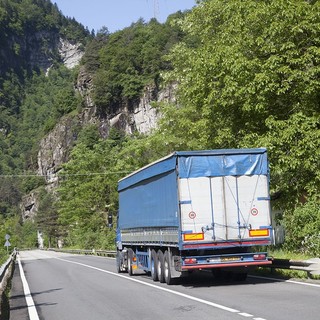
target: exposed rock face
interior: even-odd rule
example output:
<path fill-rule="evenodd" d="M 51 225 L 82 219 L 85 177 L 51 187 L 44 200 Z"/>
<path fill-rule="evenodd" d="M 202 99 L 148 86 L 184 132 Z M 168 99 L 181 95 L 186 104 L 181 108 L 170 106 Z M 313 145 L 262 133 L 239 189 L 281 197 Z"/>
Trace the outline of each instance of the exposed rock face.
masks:
<path fill-rule="evenodd" d="M 57 182 L 57 172 L 61 169 L 61 165 L 68 160 L 69 153 L 77 136 L 75 129 L 77 126 L 76 119 L 66 117 L 61 120 L 51 132 L 40 142 L 40 146 L 38 154 L 38 174 L 45 176 L 49 188 L 55 187 Z"/>
<path fill-rule="evenodd" d="M 40 69 L 47 70 L 53 62 L 54 58 L 54 54 L 56 50 L 58 42 L 58 38 L 57 35 L 51 32 L 42 31 L 34 34 L 26 38 L 24 44 L 24 50 L 30 55 L 27 59 L 30 63 L 32 68 L 36 67 L 40 67 Z M 47 50 L 43 50 L 44 43 L 46 43 Z"/>
<path fill-rule="evenodd" d="M 98 124 L 100 136 L 107 139 L 111 126 L 121 130 L 131 135 L 135 131 L 145 134 L 147 134 L 157 127 L 158 121 L 161 115 L 159 110 L 152 105 L 161 102 L 176 102 L 174 94 L 175 86 L 167 88 L 158 92 L 155 87 L 150 86 L 146 87 L 143 95 L 137 105 L 130 109 L 126 106 L 122 106 L 115 115 L 108 118 L 101 119 L 97 114 L 97 109 L 92 99 L 91 94 L 93 85 L 91 76 L 82 68 L 79 73 L 78 80 L 75 88 L 83 98 L 85 106 L 80 114 L 76 117 L 65 116 L 46 137 L 41 140 L 38 155 L 38 174 L 46 176 L 47 190 L 54 191 L 58 184 L 58 179 L 57 174 L 63 163 L 67 162 L 69 157 L 70 152 L 77 138 L 77 128 L 85 126 L 89 124 Z M 23 199 L 21 206 L 23 219 L 33 218 L 37 211 L 39 201 L 38 201 L 36 192 L 32 192 Z"/>
<path fill-rule="evenodd" d="M 79 73 L 78 80 L 75 88 L 80 94 L 84 100 L 86 106 L 83 110 L 80 116 L 82 120 L 83 125 L 90 123 L 98 123 L 101 136 L 104 138 L 108 137 L 109 127 L 115 127 L 131 135 L 136 129 L 139 133 L 148 134 L 157 127 L 157 122 L 160 116 L 158 109 L 152 105 L 158 102 L 176 102 L 174 93 L 175 87 L 174 85 L 158 92 L 154 86 L 147 86 L 140 100 L 133 108 L 133 110 L 129 109 L 126 105 L 121 106 L 113 116 L 109 115 L 108 119 L 100 119 L 97 114 L 97 109 L 92 99 L 92 95 L 91 95 L 93 86 L 92 77 L 82 68 Z"/>
<path fill-rule="evenodd" d="M 151 87 L 147 87 L 141 99 L 139 104 L 134 109 L 133 118 L 136 129 L 141 133 L 145 134 L 150 133 L 150 131 L 156 127 L 158 118 L 159 117 L 158 112 L 156 108 L 152 107 L 151 102 L 157 99 L 155 90 Z"/>
<path fill-rule="evenodd" d="M 73 44 L 70 42 L 61 38 L 60 37 L 59 44 L 59 53 L 62 59 L 65 66 L 70 69 L 78 65 L 84 53 L 81 49 L 81 45 L 79 43 Z"/>
<path fill-rule="evenodd" d="M 0 55 L 2 61 L 5 62 L 6 66 L 13 68 L 18 68 L 22 66 L 27 69 L 30 70 L 34 68 L 45 70 L 49 68 L 53 61 L 58 47 L 59 37 L 56 33 L 48 31 L 40 31 L 33 33 L 27 33 L 23 36 L 19 36 L 15 35 L 8 39 L 7 48 L 14 47 L 18 48 L 17 55 L 8 55 L 4 49 L 0 49 Z"/>
<path fill-rule="evenodd" d="M 57 172 L 61 169 L 61 165 L 67 161 L 70 151 L 77 136 L 74 130 L 77 126 L 77 124 L 81 125 L 82 120 L 66 117 L 60 121 L 52 131 L 41 141 L 38 156 L 38 175 L 46 175 L 47 189 L 51 190 L 57 187 Z M 36 66 L 44 70 L 49 70 L 52 64 L 54 55 L 58 51 L 63 61 L 67 68 L 72 68 L 79 64 L 83 54 L 80 44 L 73 44 L 49 32 L 40 32 L 27 39 L 22 43 L 22 49 L 29 53 L 29 62 L 32 67 Z M 33 219 L 38 210 L 39 200 L 38 192 L 33 191 L 22 199 L 21 206 L 22 220 Z M 50 46 L 46 52 L 40 49 L 43 41 L 50 43 Z M 95 108 L 88 107 L 83 113 L 84 115 L 87 110 L 90 115 Z M 87 104 L 91 107 L 89 93 L 88 95 Z M 87 90 L 85 84 L 83 84 L 83 90 Z M 87 118 L 93 117 L 94 116 L 87 116 Z"/>
<path fill-rule="evenodd" d="M 160 115 L 159 111 L 153 104 L 159 102 L 175 102 L 174 93 L 174 87 L 167 88 L 158 92 L 155 87 L 147 86 L 139 102 L 134 106 L 131 112 L 127 106 L 122 106 L 115 115 L 109 118 L 100 118 L 97 114 L 97 109 L 91 97 L 92 87 L 93 85 L 91 76 L 82 68 L 79 73 L 76 89 L 84 99 L 85 107 L 77 117 L 73 118 L 67 117 L 61 120 L 51 132 L 41 141 L 38 156 L 38 174 L 46 176 L 47 186 L 50 189 L 55 187 L 57 183 L 57 172 L 61 169 L 61 165 L 68 160 L 69 154 L 77 137 L 75 130 L 78 126 L 83 127 L 89 124 L 97 124 L 101 137 L 107 138 L 111 127 L 114 127 L 131 135 L 135 130 L 146 135 L 156 128 Z"/>
<path fill-rule="evenodd" d="M 53 31 L 39 31 L 31 34 L 27 32 L 23 37 L 13 36 L 7 40 L 6 47 L 0 49 L 0 71 L 5 73 L 8 68 L 17 68 L 22 67 L 28 70 L 37 69 L 48 70 L 56 59 L 60 56 L 62 61 L 69 69 L 79 64 L 81 58 L 84 53 L 80 43 L 72 43 L 65 39 L 60 38 L 58 33 Z M 7 52 L 10 48 L 16 48 L 17 54 L 8 55 Z"/>
<path fill-rule="evenodd" d="M 79 73 L 77 81 L 75 88 L 80 94 L 84 100 L 86 107 L 91 109 L 94 108 L 94 103 L 92 99 L 91 93 L 93 88 L 93 84 L 92 77 L 88 72 L 87 73 L 84 67 L 80 67 Z"/>
<path fill-rule="evenodd" d="M 151 131 L 157 127 L 157 123 L 161 115 L 160 114 L 157 108 L 152 106 L 152 102 L 175 102 L 174 91 L 174 86 L 163 89 L 159 92 L 156 92 L 155 88 L 147 87 L 144 94 L 140 100 L 139 104 L 134 108 L 134 112 L 132 116 L 133 116 L 134 126 L 138 132 L 145 134 L 149 134 Z"/>
<path fill-rule="evenodd" d="M 23 221 L 30 219 L 33 220 L 35 215 L 36 214 L 38 210 L 39 198 L 37 191 L 33 191 L 23 198 L 20 205 L 22 216 Z"/>

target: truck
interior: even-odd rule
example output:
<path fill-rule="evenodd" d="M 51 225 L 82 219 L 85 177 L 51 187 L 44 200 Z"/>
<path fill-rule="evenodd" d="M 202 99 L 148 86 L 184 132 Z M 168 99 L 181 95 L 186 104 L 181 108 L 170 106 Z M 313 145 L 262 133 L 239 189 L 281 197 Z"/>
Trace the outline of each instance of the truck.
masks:
<path fill-rule="evenodd" d="M 253 149 L 232 149 L 189 151 L 177 151 L 138 170 L 118 181 L 119 206 L 117 222 L 116 243 L 117 250 L 116 261 L 117 272 L 127 272 L 131 275 L 143 271 L 149 274 L 153 280 L 171 285 L 175 278 L 187 275 L 195 270 L 210 270 L 216 275 L 221 273 L 231 275 L 238 280 L 245 280 L 249 269 L 272 264 L 265 247 L 273 244 L 273 233 L 270 204 L 269 183 L 269 169 L 266 148 L 255 148 Z"/>

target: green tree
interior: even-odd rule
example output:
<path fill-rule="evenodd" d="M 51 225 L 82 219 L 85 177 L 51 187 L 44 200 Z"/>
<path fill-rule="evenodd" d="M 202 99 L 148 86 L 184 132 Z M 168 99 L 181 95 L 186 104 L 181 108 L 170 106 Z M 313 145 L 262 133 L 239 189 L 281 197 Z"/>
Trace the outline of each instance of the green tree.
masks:
<path fill-rule="evenodd" d="M 296 221 L 293 216 L 312 211 L 301 209 L 301 201 L 308 207 L 319 208 L 319 164 L 320 106 L 319 101 L 320 77 L 320 3 L 316 1 L 309 2 L 302 0 L 292 2 L 283 0 L 267 1 L 248 1 L 232 0 L 227 2 L 219 0 L 199 1 L 199 5 L 180 22 L 183 30 L 188 34 L 198 39 L 191 45 L 183 41 L 174 47 L 169 56 L 174 70 L 167 75 L 167 81 L 178 81 L 179 108 L 174 105 L 164 107 L 158 135 L 163 137 L 164 143 L 177 149 L 186 148 L 192 149 L 253 147 L 268 146 L 271 168 L 271 188 L 281 194 L 280 206 L 285 210 L 284 222 Z M 318 210 L 314 212 L 313 221 L 319 221 Z M 294 223 L 288 223 L 288 228 L 294 228 Z M 309 228 L 311 234 L 315 228 Z M 295 248 L 299 247 L 295 241 Z"/>
<path fill-rule="evenodd" d="M 35 217 L 35 221 L 38 230 L 42 232 L 48 240 L 47 247 L 56 247 L 58 239 L 61 235 L 61 230 L 60 226 L 58 222 L 58 212 L 57 208 L 56 201 L 53 194 L 47 192 L 43 187 L 40 191 L 39 196 L 40 201 L 39 206 L 37 213 Z"/>
<path fill-rule="evenodd" d="M 319 3 L 311 4 L 303 0 L 294 2 L 284 1 L 227 1 L 214 0 L 204 1 L 181 22 L 183 30 L 199 38 L 198 46 L 194 47 L 182 42 L 175 47 L 170 56 L 175 70 L 167 78 L 179 82 L 180 109 L 176 125 L 177 129 L 186 130 L 185 134 L 200 140 L 200 147 L 235 147 L 241 144 L 243 137 L 253 132 L 259 135 L 268 131 L 265 121 L 270 114 L 278 119 L 285 119 L 291 114 L 298 112 L 312 115 L 319 112 Z M 193 126 L 184 126 L 192 118 Z"/>
<path fill-rule="evenodd" d="M 147 24 L 141 19 L 134 23 L 129 27 L 111 34 L 104 35 L 98 34 L 96 40 L 92 42 L 84 57 L 84 62 L 88 65 L 93 65 L 92 61 L 92 57 L 96 57 L 98 51 L 98 60 L 94 65 L 94 87 L 93 98 L 98 107 L 99 111 L 103 115 L 114 113 L 124 104 L 130 107 L 140 96 L 144 87 L 147 85 L 160 86 L 160 72 L 170 68 L 170 63 L 163 58 L 164 54 L 168 53 L 171 47 L 179 41 L 184 35 L 178 25 L 171 26 L 171 22 L 175 18 L 171 17 L 166 24 L 160 24 L 154 18 Z M 92 49 L 96 48 L 99 50 L 93 54 Z"/>
<path fill-rule="evenodd" d="M 118 173 L 113 169 L 116 162 L 117 152 L 116 144 L 121 143 L 121 138 L 119 137 L 111 140 L 100 141 L 93 145 L 92 144 L 86 145 L 82 142 L 77 144 L 72 152 L 70 161 L 64 165 L 61 175 L 61 185 L 59 189 L 59 201 L 58 206 L 59 220 L 65 228 L 67 235 L 66 240 L 69 245 L 75 245 L 84 248 L 107 248 L 113 246 L 113 241 L 109 242 L 112 238 L 109 233 L 114 234 L 112 230 L 108 230 L 106 224 L 107 214 L 116 212 L 117 204 L 113 197 L 116 192 L 116 182 L 119 177 Z"/>
<path fill-rule="evenodd" d="M 0 0 L 0 44 L 1 48 L 0 57 L 0 174 L 4 175 L 0 181 L 0 215 L 5 218 L 4 224 L 17 222 L 17 227 L 24 237 L 22 222 L 18 219 L 19 213 L 19 203 L 22 193 L 27 192 L 43 184 L 42 179 L 33 179 L 23 180 L 18 173 L 34 172 L 37 167 L 36 159 L 40 140 L 46 132 L 45 129 L 52 128 L 62 116 L 76 109 L 80 103 L 74 91 L 73 82 L 75 78 L 74 74 L 62 66 L 61 59 L 57 48 L 52 49 L 52 39 L 64 38 L 72 42 L 76 41 L 85 44 L 91 37 L 90 33 L 80 24 L 73 19 L 66 18 L 50 0 Z M 52 62 L 53 66 L 47 76 L 40 72 L 42 62 L 47 59 Z M 40 61 L 35 61 L 34 56 L 35 52 L 40 55 Z M 10 180 L 6 175 L 13 175 Z"/>

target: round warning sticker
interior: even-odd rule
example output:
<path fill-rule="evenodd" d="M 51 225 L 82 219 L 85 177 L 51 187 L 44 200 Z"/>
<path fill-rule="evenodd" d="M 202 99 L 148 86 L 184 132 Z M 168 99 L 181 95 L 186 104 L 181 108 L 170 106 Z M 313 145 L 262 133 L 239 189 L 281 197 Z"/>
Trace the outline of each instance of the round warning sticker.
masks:
<path fill-rule="evenodd" d="M 251 210 L 251 214 L 254 216 L 258 215 L 259 212 L 257 208 L 252 208 Z"/>
<path fill-rule="evenodd" d="M 189 218 L 191 219 L 195 219 L 196 217 L 196 213 L 193 211 L 192 210 L 189 214 Z"/>

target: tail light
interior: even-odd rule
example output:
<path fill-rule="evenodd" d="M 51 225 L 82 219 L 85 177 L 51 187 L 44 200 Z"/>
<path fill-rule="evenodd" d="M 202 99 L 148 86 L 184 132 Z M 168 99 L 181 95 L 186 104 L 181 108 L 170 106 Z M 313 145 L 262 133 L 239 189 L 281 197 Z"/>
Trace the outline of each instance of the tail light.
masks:
<path fill-rule="evenodd" d="M 185 264 L 196 264 L 197 263 L 197 259 L 195 258 L 186 258 L 184 261 Z"/>
<path fill-rule="evenodd" d="M 266 259 L 266 255 L 264 254 L 255 254 L 253 257 L 254 260 L 265 260 Z"/>

